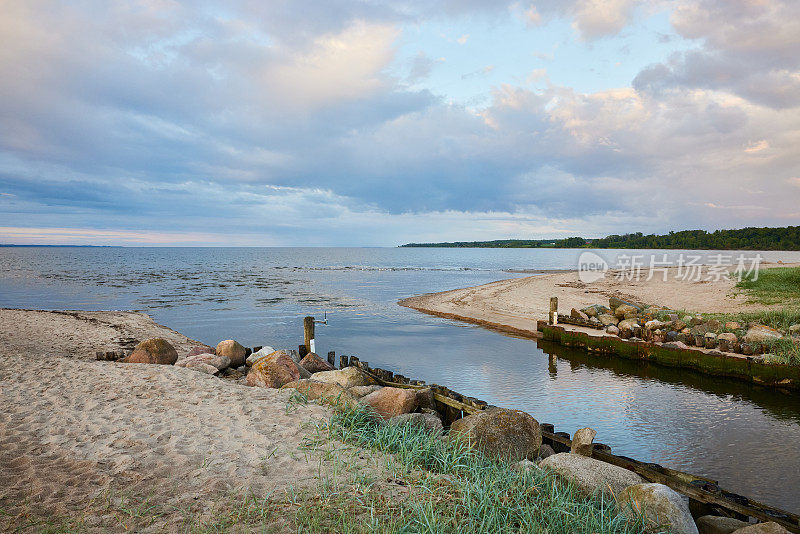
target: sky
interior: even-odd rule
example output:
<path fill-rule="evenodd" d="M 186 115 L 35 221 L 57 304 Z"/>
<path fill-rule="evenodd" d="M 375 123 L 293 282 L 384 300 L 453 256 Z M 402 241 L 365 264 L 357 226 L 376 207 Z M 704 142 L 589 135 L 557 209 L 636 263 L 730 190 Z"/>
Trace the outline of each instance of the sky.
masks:
<path fill-rule="evenodd" d="M 324 0 L 206 0 L 72 1 L 0 0 L 0 243 L 192 246 L 392 246 L 408 242 L 562 237 L 800 224 L 800 2 L 793 0 L 491 0 Z"/>

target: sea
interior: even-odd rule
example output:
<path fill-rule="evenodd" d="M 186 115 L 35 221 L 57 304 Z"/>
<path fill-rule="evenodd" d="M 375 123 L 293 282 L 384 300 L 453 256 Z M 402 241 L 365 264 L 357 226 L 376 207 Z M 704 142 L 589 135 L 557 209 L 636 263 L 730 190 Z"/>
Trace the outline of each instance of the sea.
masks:
<path fill-rule="evenodd" d="M 576 269 L 583 250 L 558 249 L 381 248 L 176 248 L 0 247 L 0 307 L 37 309 L 134 310 L 146 312 L 158 322 L 208 345 L 231 337 L 246 346 L 269 345 L 278 348 L 296 348 L 303 340 L 302 317 L 311 315 L 322 321 L 316 328 L 317 352 L 355 355 L 370 364 L 444 386 L 499 406 L 523 410 L 569 434 L 585 426 L 597 430 L 596 440 L 611 446 L 612 452 L 718 480 L 723 488 L 795 512 L 800 512 L 800 395 L 690 371 L 594 355 L 425 314 L 397 305 L 398 300 L 414 295 L 460 288 L 555 270 Z M 707 264 L 741 254 L 729 251 L 594 250 L 611 266 L 623 266 L 634 256 L 676 264 L 690 257 Z M 763 261 L 800 262 L 800 252 L 742 252 L 748 259 L 759 253 Z"/>

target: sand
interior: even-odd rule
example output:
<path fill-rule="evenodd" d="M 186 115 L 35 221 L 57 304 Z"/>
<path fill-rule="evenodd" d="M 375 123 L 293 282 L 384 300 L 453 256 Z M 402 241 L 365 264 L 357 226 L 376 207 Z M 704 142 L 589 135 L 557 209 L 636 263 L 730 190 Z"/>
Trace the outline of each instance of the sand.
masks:
<path fill-rule="evenodd" d="M 0 404 L 0 529 L 40 531 L 40 520 L 50 518 L 58 524 L 66 517 L 80 521 L 82 526 L 95 531 L 150 530 L 176 530 L 186 522 L 195 523 L 213 515 L 222 501 L 239 500 L 249 491 L 260 499 L 320 483 L 318 477 L 325 471 L 315 453 L 300 449 L 306 439 L 315 435 L 314 425 L 330 417 L 330 408 L 314 404 L 300 405 L 288 401 L 293 390 L 251 388 L 232 381 L 172 366 L 91 361 L 94 351 L 104 349 L 128 335 L 143 338 L 162 334 L 186 351 L 193 341 L 154 323 L 144 314 L 113 312 L 71 313 L 0 310 Z"/>
<path fill-rule="evenodd" d="M 666 271 L 667 279 L 663 280 L 663 271 L 658 271 L 649 281 L 646 268 L 638 280 L 617 279 L 617 271 L 609 271 L 603 279 L 590 283 L 580 281 L 577 271 L 553 273 L 499 281 L 479 286 L 411 297 L 400 301 L 401 305 L 435 315 L 482 325 L 525 336 L 537 337 L 536 321 L 547 319 L 550 297 L 559 297 L 559 313 L 569 314 L 572 308 L 583 308 L 592 304 L 608 304 L 608 298 L 614 296 L 623 299 L 701 313 L 730 313 L 765 309 L 763 305 L 748 303 L 746 296 L 735 289 L 735 279 L 693 282 L 676 278 L 677 267 Z M 779 265 L 762 265 L 761 268 L 773 268 Z M 781 264 L 783 268 L 800 264 Z"/>

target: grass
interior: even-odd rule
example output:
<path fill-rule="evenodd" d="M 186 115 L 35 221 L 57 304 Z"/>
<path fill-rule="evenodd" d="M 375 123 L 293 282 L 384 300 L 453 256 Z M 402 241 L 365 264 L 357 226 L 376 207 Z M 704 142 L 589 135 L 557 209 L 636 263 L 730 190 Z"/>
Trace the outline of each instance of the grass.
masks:
<path fill-rule="evenodd" d="M 441 439 L 417 427 L 389 425 L 376 421 L 365 408 L 354 406 L 335 414 L 326 428 L 328 438 L 392 455 L 394 478 L 407 488 L 407 498 L 398 501 L 386 499 L 382 492 L 363 487 L 356 494 L 344 492 L 318 501 L 312 513 L 307 509 L 297 515 L 298 530 L 305 532 L 380 532 L 469 533 L 473 532 L 624 533 L 642 532 L 643 519 L 618 510 L 614 501 L 600 496 L 589 498 L 579 495 L 573 487 L 558 480 L 550 473 L 539 469 L 517 470 L 513 464 L 490 459 L 459 441 Z"/>
<path fill-rule="evenodd" d="M 743 291 L 749 297 L 747 301 L 767 305 L 783 304 L 792 307 L 800 307 L 800 267 L 784 267 L 759 270 L 757 274 L 753 272 L 736 284 L 737 288 Z"/>

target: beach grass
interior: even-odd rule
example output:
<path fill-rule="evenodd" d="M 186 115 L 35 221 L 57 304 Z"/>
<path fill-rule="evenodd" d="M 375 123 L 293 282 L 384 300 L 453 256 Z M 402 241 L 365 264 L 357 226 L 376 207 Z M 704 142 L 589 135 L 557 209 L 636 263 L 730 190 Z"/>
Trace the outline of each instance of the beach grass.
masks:
<path fill-rule="evenodd" d="M 785 267 L 781 268 L 762 269 L 757 272 L 750 273 L 735 285 L 739 289 L 748 297 L 747 301 L 767 305 L 783 304 L 792 307 L 800 307 L 800 267 Z"/>
<path fill-rule="evenodd" d="M 347 491 L 316 501 L 314 510 L 304 509 L 296 515 L 297 529 L 306 532 L 420 532 L 431 533 L 448 532 L 469 533 L 474 532 L 625 533 L 642 532 L 644 524 L 642 518 L 620 511 L 614 501 L 600 496 L 587 498 L 549 472 L 537 468 L 519 469 L 513 464 L 488 458 L 462 441 L 443 439 L 416 426 L 386 424 L 377 420 L 365 407 L 349 406 L 336 413 L 325 428 L 328 439 L 391 455 L 390 470 L 395 481 L 407 488 L 407 498 L 400 500 L 387 499 L 384 493 L 359 484 L 358 496 Z"/>

